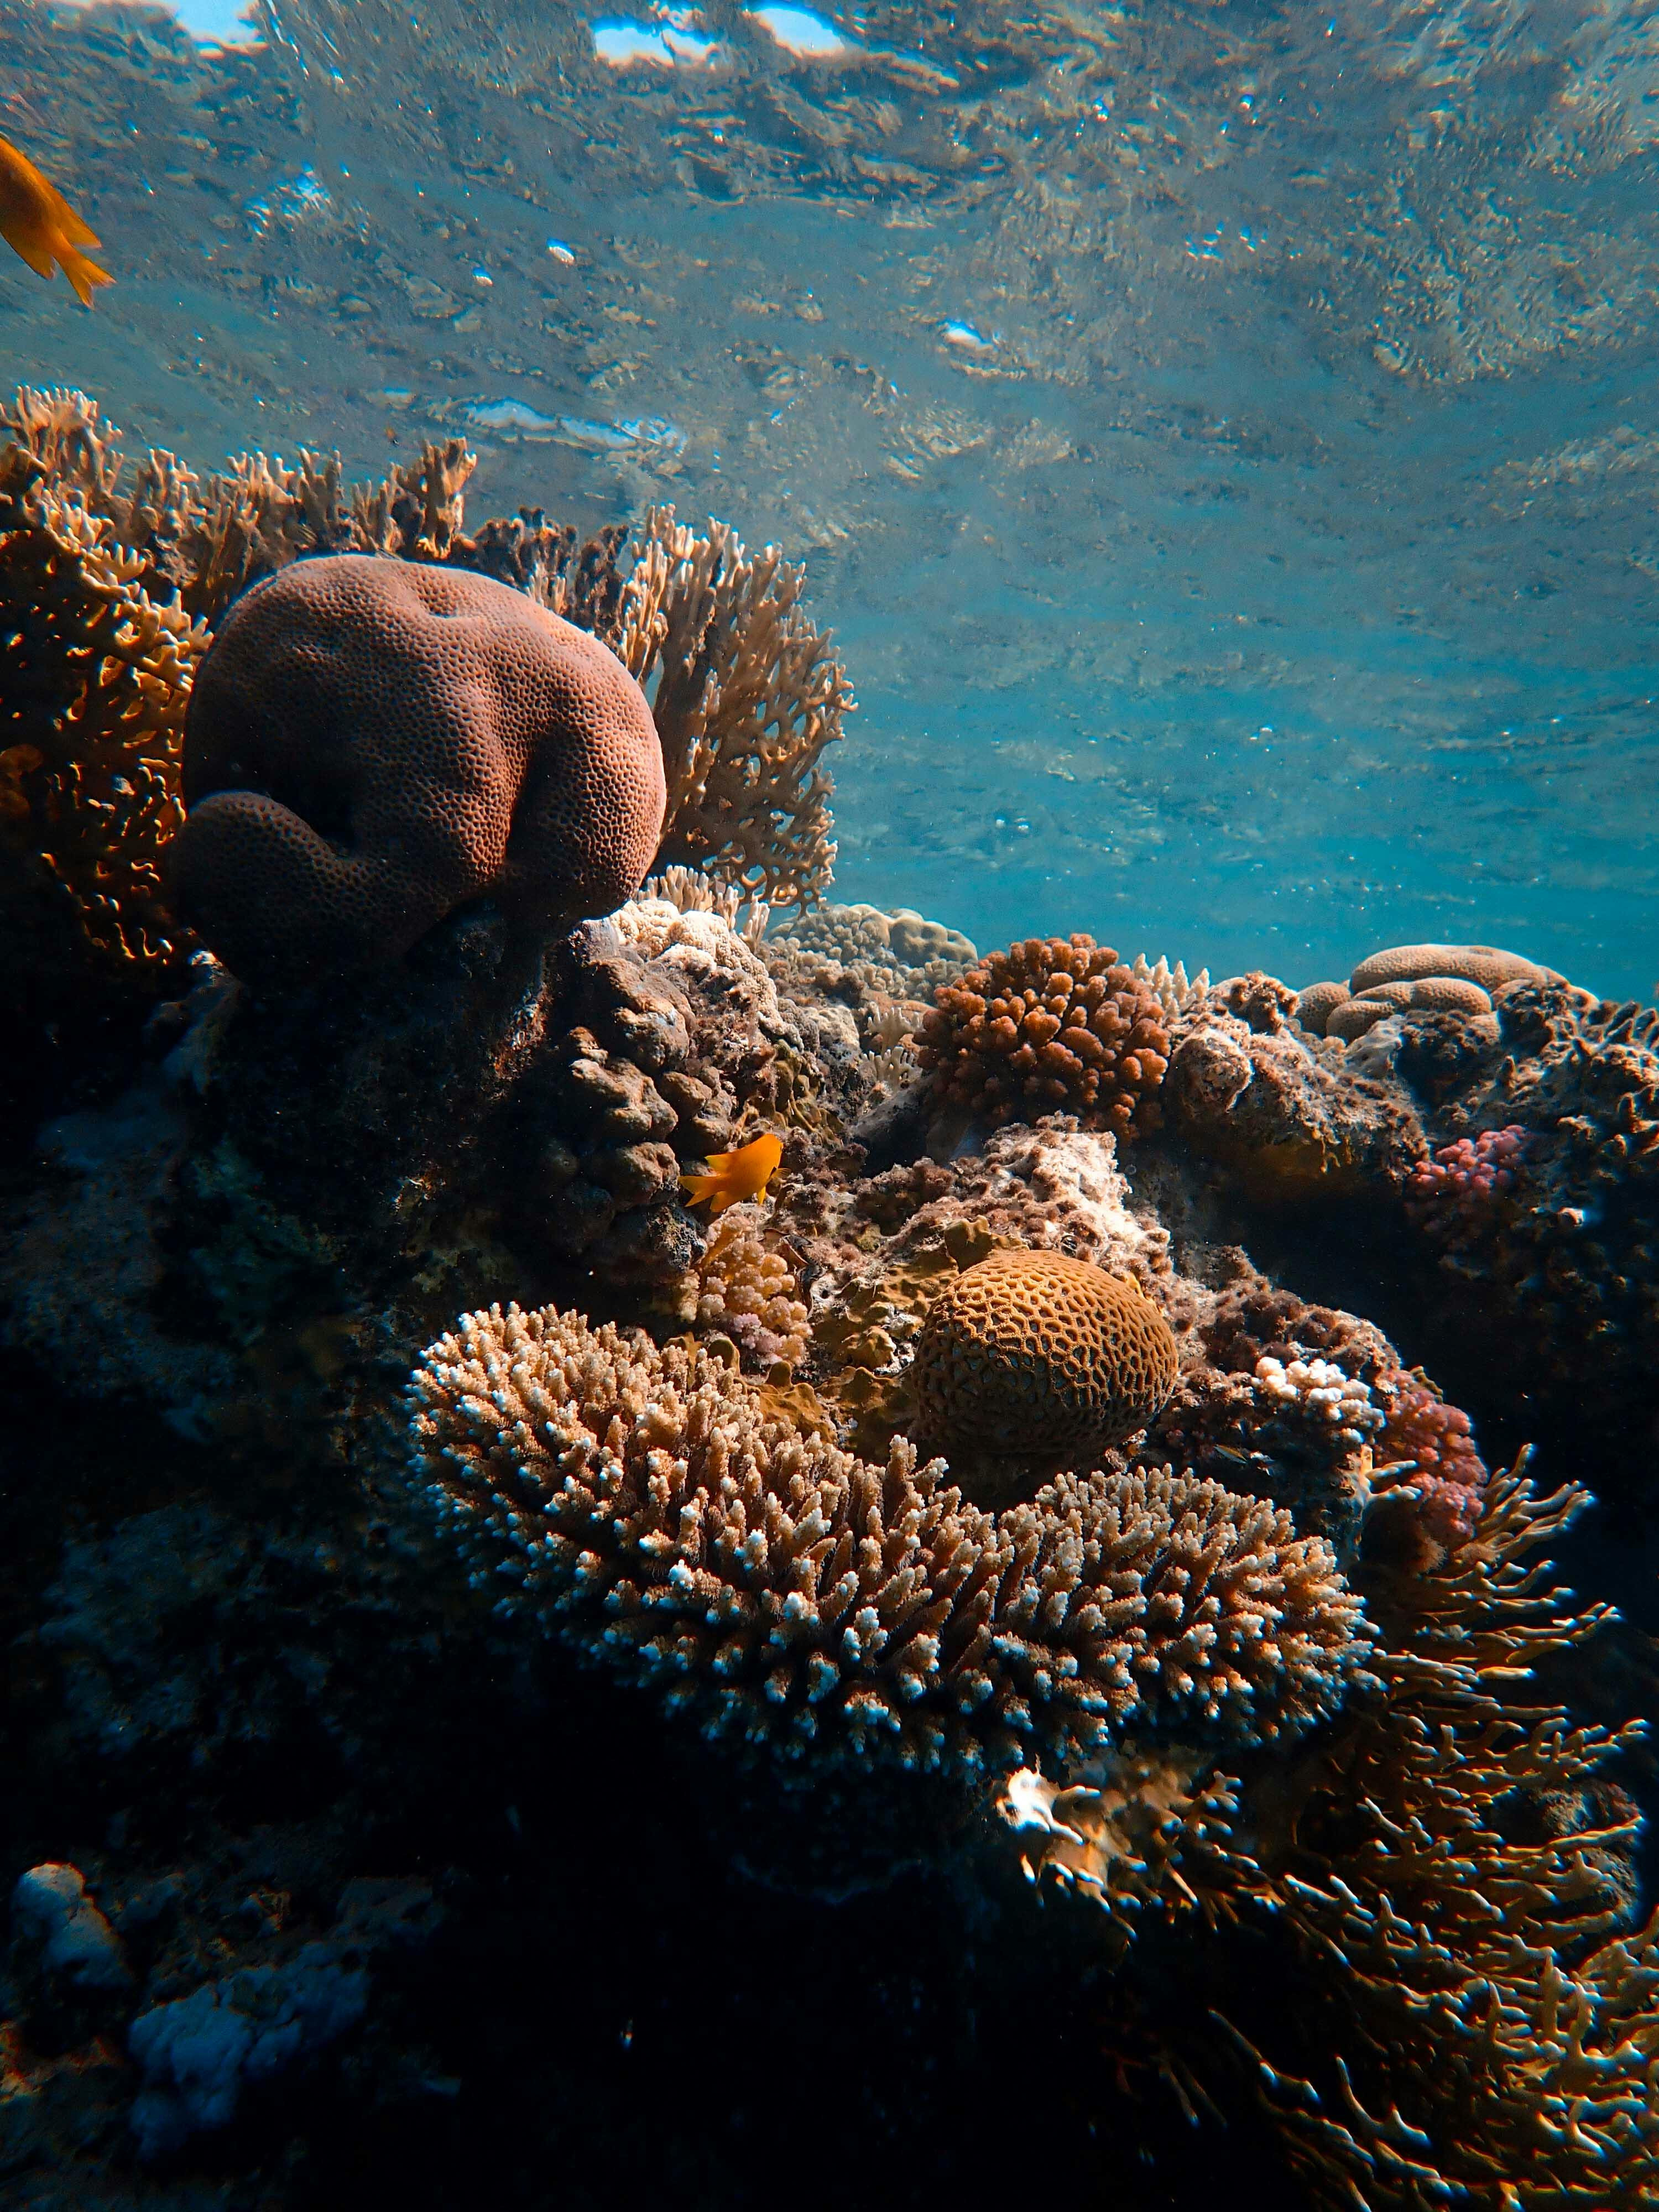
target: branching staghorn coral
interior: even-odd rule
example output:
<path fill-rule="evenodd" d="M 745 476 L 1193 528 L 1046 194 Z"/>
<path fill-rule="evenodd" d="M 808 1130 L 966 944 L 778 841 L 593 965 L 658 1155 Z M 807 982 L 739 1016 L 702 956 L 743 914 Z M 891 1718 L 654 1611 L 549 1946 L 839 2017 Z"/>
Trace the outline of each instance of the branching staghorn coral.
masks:
<path fill-rule="evenodd" d="M 22 433 L 0 453 L 0 623 L 5 633 L 6 676 L 0 710 L 0 844 L 9 848 L 14 894 L 46 893 L 73 914 L 76 936 L 106 967 L 161 976 L 195 942 L 166 912 L 160 854 L 184 817 L 178 775 L 184 707 L 207 634 L 176 607 L 156 604 L 145 589 L 145 563 L 119 542 L 113 523 L 87 502 L 106 487 L 109 459 L 93 416 L 63 396 L 0 424 Z"/>
<path fill-rule="evenodd" d="M 669 799 L 660 860 L 693 866 L 777 903 L 805 907 L 820 896 L 830 880 L 835 856 L 828 803 L 832 786 L 821 758 L 854 703 L 842 667 L 800 605 L 805 572 L 784 563 L 775 546 L 749 556 L 731 526 L 713 521 L 706 537 L 675 522 L 672 507 L 650 509 L 623 599 L 617 650 L 651 697 L 666 770 Z"/>
<path fill-rule="evenodd" d="M 1235 1744 L 1287 1737 L 1337 1707 L 1364 1666 L 1370 1630 L 1322 1541 L 1297 1537 L 1286 1514 L 1164 1470 L 1060 1480 L 1030 1503 L 994 1516 L 975 1509 L 901 1441 L 879 1468 L 766 1416 L 764 1400 L 700 1347 L 665 1346 L 558 1312 L 473 1313 L 428 1351 L 410 1386 L 413 1473 L 480 1583 L 504 1583 L 503 1608 L 532 1607 L 586 1658 L 664 1691 L 669 1705 L 695 1712 L 707 1732 L 823 1761 L 866 1754 L 969 1774 L 1037 1753 L 1069 1759 L 1109 1743 L 1123 1725 L 1214 1731 Z"/>
<path fill-rule="evenodd" d="M 1212 2016 L 1246 2056 L 1293 2165 L 1317 2206 L 1410 2212 L 1457 2201 L 1488 2212 L 1586 2212 L 1651 2201 L 1659 2182 L 1659 2115 L 1651 2085 L 1659 2055 L 1659 1921 L 1630 1932 L 1630 1884 L 1617 1870 L 1639 1821 L 1632 1807 L 1597 1778 L 1607 1759 L 1641 1730 L 1575 1727 L 1531 1685 L 1536 1662 L 1594 1634 L 1608 1609 L 1572 1613 L 1530 1555 L 1566 1526 L 1587 1498 L 1572 1488 L 1538 1497 L 1522 1464 L 1486 1486 L 1471 1540 L 1401 1575 L 1378 1569 L 1379 1640 L 1369 1662 L 1380 1686 L 1290 1758 L 1221 1768 L 1194 1759 L 1107 1771 L 1060 1792 L 1025 1772 L 1005 1784 L 1001 1801 L 1034 1880 L 1049 1876 L 1107 1908 L 1109 1949 L 1121 1957 L 1135 1912 L 1262 1925 L 1288 1946 L 1296 2003 L 1278 2000 L 1249 2027 Z M 1582 1802 L 1583 1818 L 1536 1817 L 1563 1797 Z"/>
<path fill-rule="evenodd" d="M 714 913 L 753 950 L 757 950 L 766 933 L 771 910 L 765 899 L 748 898 L 740 884 L 719 882 L 699 871 L 674 863 L 647 880 L 636 895 L 636 901 L 655 900 L 673 907 L 678 913 Z"/>

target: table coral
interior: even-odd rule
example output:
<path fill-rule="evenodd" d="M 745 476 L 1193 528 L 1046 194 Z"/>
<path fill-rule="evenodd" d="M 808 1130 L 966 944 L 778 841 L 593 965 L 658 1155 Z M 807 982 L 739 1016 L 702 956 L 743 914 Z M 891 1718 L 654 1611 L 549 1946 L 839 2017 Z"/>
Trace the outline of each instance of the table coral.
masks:
<path fill-rule="evenodd" d="M 1175 1339 L 1161 1311 L 1131 1278 L 1109 1276 L 1092 1263 L 1060 1253 L 1014 1249 L 994 1253 L 948 1283 L 931 1304 L 916 1346 L 911 1379 L 919 1410 L 917 1437 L 953 1454 L 975 1499 L 999 1505 L 1036 1482 L 1030 1471 L 1056 1461 L 1085 1468 L 1107 1449 L 1146 1429 L 1170 1395 L 1177 1369 Z"/>
<path fill-rule="evenodd" d="M 744 885 L 772 903 L 806 905 L 828 888 L 835 857 L 828 803 L 833 786 L 821 759 L 854 702 L 842 665 L 801 605 L 805 571 L 785 563 L 775 546 L 751 557 L 729 525 L 713 521 L 706 536 L 678 523 L 667 507 L 647 511 L 621 606 L 618 650 L 630 673 L 649 691 L 666 772 L 667 799 L 661 858 Z"/>
<path fill-rule="evenodd" d="M 554 934 L 582 915 L 611 911 L 636 890 L 657 848 L 664 807 L 661 761 L 646 703 L 617 659 L 594 640 L 501 584 L 461 571 L 361 555 L 297 562 L 240 600 L 216 636 L 192 692 L 186 723 L 183 781 L 189 811 L 173 856 L 179 903 L 225 963 L 244 979 L 267 981 L 397 957 L 453 907 L 486 895 Z"/>
<path fill-rule="evenodd" d="M 919 1039 L 920 1057 L 933 1076 L 938 1106 L 992 1127 L 1059 1109 L 1076 1113 L 1085 1127 L 1109 1127 L 1122 1139 L 1158 1125 L 1157 1096 L 1168 1065 L 1170 1038 L 1162 1003 L 1152 988 L 1086 935 L 1075 933 L 1070 939 L 1029 939 L 990 956 L 954 985 L 943 986 Z"/>
<path fill-rule="evenodd" d="M 577 1316 L 512 1308 L 471 1315 L 428 1351 L 410 1386 L 412 1467 L 445 1531 L 511 1610 L 528 1606 L 588 1659 L 664 1691 L 670 1707 L 695 1712 L 706 1732 L 825 1762 L 866 1754 L 963 1772 L 1012 1763 L 1023 1743 L 1064 1758 L 1105 1743 L 1125 1722 L 1217 1729 L 1233 1741 L 1271 1740 L 1336 1708 L 1364 1665 L 1370 1631 L 1321 1540 L 1299 1537 L 1285 1513 L 1164 1470 L 1059 1480 L 1030 1504 L 986 1515 L 901 1443 L 881 1469 L 763 1415 L 760 1400 L 707 1352 L 589 1327 Z"/>

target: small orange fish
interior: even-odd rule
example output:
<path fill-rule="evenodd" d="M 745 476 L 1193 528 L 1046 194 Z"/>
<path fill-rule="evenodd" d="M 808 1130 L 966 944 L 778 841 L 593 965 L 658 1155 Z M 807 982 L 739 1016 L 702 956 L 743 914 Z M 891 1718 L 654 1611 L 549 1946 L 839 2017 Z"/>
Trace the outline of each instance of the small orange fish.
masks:
<path fill-rule="evenodd" d="M 90 308 L 94 287 L 114 282 L 110 274 L 87 258 L 81 247 L 99 247 L 101 242 L 31 161 L 5 139 L 0 137 L 0 234 L 40 276 L 50 279 L 58 265 L 83 304 Z"/>
<path fill-rule="evenodd" d="M 734 1203 L 765 1196 L 767 1185 L 780 1166 L 783 1146 L 779 1136 L 768 1132 L 736 1151 L 708 1156 L 706 1174 L 682 1174 L 679 1180 L 690 1194 L 689 1204 L 696 1205 L 709 1200 L 712 1217 L 717 1217 Z"/>

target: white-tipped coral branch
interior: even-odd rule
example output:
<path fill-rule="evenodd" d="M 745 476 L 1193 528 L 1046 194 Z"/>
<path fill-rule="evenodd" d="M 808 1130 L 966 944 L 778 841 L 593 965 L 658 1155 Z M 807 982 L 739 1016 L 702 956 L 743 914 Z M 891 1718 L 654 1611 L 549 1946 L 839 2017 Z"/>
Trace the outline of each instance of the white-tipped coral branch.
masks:
<path fill-rule="evenodd" d="M 1108 1745 L 1127 1720 L 1141 1729 L 1170 1722 L 1248 1744 L 1291 1733 L 1339 1706 L 1368 1654 L 1370 1629 L 1322 1540 L 1298 1537 L 1283 1510 L 1164 1470 L 1062 1478 L 1030 1503 L 993 1516 L 964 1502 L 940 1462 L 921 1468 L 902 1440 L 878 1468 L 769 1417 L 753 1389 L 701 1348 L 666 1346 L 568 1315 L 513 1308 L 470 1315 L 428 1352 L 411 1382 L 413 1465 L 445 1528 L 468 1554 L 478 1583 L 502 1580 L 506 1607 L 532 1607 L 588 1658 L 666 1691 L 670 1705 L 695 1711 L 707 1730 L 823 1759 L 870 1753 L 921 1767 L 1003 1768 L 1035 1751 L 1066 1760 Z"/>

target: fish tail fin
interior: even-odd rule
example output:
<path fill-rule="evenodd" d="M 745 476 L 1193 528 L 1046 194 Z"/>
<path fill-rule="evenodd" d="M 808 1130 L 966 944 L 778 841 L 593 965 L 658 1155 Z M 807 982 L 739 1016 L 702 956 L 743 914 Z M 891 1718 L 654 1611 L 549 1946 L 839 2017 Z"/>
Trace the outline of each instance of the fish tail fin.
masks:
<path fill-rule="evenodd" d="M 32 228 L 27 229 L 19 225 L 0 226 L 0 235 L 38 276 L 50 279 L 55 272 L 55 257 L 51 248 L 38 242 L 36 234 Z"/>
<path fill-rule="evenodd" d="M 100 248 L 102 241 L 85 221 L 54 188 L 49 186 L 52 215 L 62 234 L 71 245 L 79 247 Z"/>
<path fill-rule="evenodd" d="M 112 276 L 73 246 L 64 242 L 59 245 L 58 258 L 65 276 L 84 307 L 91 308 L 94 288 L 114 283 Z"/>
<path fill-rule="evenodd" d="M 681 1173 L 679 1180 L 690 1195 L 690 1202 L 695 1204 L 711 1195 L 719 1188 L 719 1178 L 711 1174 Z"/>

